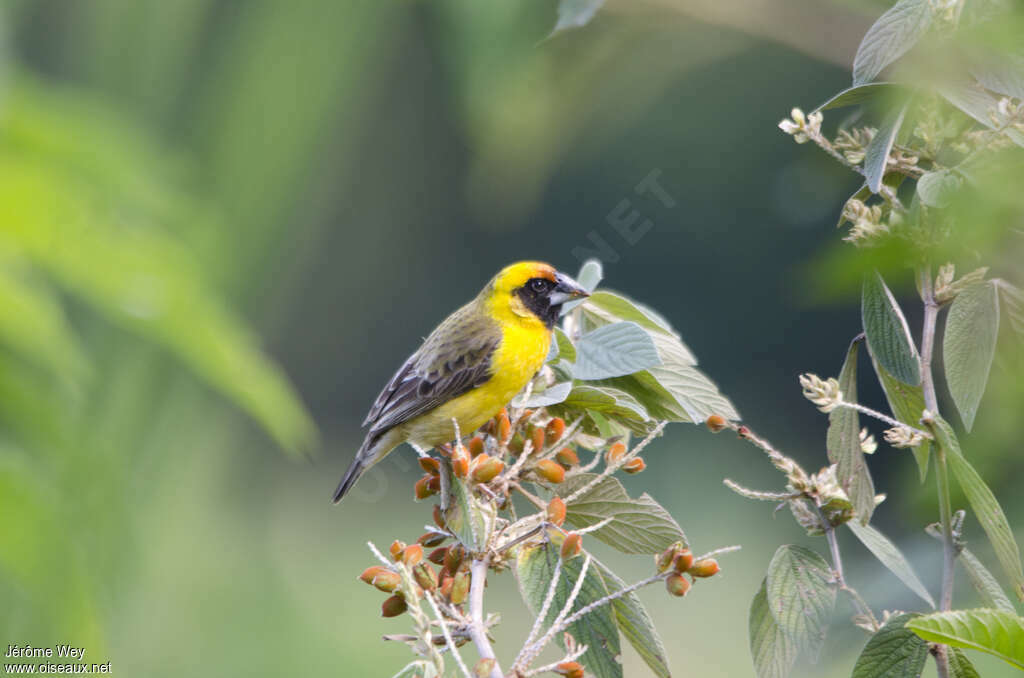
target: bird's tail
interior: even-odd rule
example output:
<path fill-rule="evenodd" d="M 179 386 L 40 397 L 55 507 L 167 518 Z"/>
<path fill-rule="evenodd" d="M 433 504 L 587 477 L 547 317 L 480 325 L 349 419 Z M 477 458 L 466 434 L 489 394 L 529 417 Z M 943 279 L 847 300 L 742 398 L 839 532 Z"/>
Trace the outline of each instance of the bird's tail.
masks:
<path fill-rule="evenodd" d="M 333 495 L 333 501 L 336 505 L 356 483 L 363 473 L 379 461 L 399 443 L 392 436 L 393 430 L 383 433 L 369 433 L 345 473 Z"/>

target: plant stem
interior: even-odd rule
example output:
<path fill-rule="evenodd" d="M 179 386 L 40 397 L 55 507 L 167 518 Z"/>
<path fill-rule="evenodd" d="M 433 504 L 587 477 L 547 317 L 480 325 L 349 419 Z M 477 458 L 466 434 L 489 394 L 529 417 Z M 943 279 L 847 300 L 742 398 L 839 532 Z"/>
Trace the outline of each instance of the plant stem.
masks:
<path fill-rule="evenodd" d="M 853 605 L 862 616 L 870 622 L 874 632 L 881 627 L 870 606 L 857 591 L 848 585 L 845 580 L 844 570 L 835 529 L 828 521 L 820 507 L 815 505 L 824 530 L 831 554 L 837 588 L 849 596 Z"/>
<path fill-rule="evenodd" d="M 486 556 L 473 561 L 471 565 L 471 581 L 469 599 L 470 635 L 481 659 L 495 659 L 495 654 L 488 637 L 484 621 L 483 606 L 483 599 L 484 589 L 488 567 L 488 561 Z M 496 661 L 489 678 L 504 678 L 499 666 Z"/>
<path fill-rule="evenodd" d="M 937 440 L 935 447 L 936 471 L 936 481 L 938 490 L 943 550 L 942 584 L 940 598 L 940 612 L 951 609 L 953 591 L 955 559 L 956 555 L 952 531 L 952 517 L 948 473 L 944 450 Z M 918 280 L 924 308 L 924 315 L 920 361 L 922 386 L 926 410 L 938 414 L 937 398 L 932 369 L 932 363 L 939 306 L 935 298 L 930 265 L 926 265 L 918 270 Z M 938 678 L 949 678 L 948 648 L 944 645 L 937 645 L 935 656 Z"/>

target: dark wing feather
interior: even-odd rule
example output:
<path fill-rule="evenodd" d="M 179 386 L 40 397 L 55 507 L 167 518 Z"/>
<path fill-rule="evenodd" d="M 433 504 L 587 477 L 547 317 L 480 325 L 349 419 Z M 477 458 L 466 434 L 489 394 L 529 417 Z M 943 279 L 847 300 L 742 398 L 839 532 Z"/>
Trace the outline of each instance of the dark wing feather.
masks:
<path fill-rule="evenodd" d="M 455 312 L 428 336 L 423 345 L 406 361 L 377 398 L 364 423 L 371 425 L 371 431 L 383 431 L 408 421 L 437 407 L 485 383 L 490 377 L 491 357 L 501 340 L 501 331 L 497 323 L 482 313 L 472 303 Z"/>

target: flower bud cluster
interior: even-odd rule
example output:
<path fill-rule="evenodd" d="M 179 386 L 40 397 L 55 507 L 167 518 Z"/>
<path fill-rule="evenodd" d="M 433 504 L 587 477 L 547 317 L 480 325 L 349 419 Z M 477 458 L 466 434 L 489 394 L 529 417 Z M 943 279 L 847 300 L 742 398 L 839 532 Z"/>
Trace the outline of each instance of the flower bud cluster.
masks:
<path fill-rule="evenodd" d="M 821 112 L 816 111 L 806 116 L 802 110 L 798 108 L 794 108 L 791 112 L 790 118 L 784 119 L 778 123 L 779 128 L 785 133 L 792 136 L 798 145 L 804 143 L 812 137 L 820 136 L 820 127 L 823 120 L 823 116 Z"/>
<path fill-rule="evenodd" d="M 799 380 L 802 387 L 804 397 L 816 405 L 821 412 L 829 413 L 842 403 L 842 394 L 838 382 L 834 377 L 824 380 L 812 373 L 800 375 Z"/>

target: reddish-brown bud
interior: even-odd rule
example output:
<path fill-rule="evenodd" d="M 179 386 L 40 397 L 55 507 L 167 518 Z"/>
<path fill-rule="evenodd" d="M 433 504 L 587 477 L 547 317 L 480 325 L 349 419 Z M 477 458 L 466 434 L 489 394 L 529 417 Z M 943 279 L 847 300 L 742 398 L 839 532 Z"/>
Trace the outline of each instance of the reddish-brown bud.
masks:
<path fill-rule="evenodd" d="M 423 557 L 423 547 L 419 544 L 413 544 L 406 546 L 402 554 L 402 562 L 406 565 L 412 567 L 421 561 Z"/>
<path fill-rule="evenodd" d="M 382 606 L 382 616 L 386 618 L 399 616 L 407 610 L 407 604 L 403 597 L 395 595 L 385 600 Z"/>
<path fill-rule="evenodd" d="M 373 584 L 373 579 L 381 572 L 390 571 L 386 568 L 381 566 L 372 566 L 363 571 L 363 572 L 359 577 L 362 581 L 368 584 Z"/>
<path fill-rule="evenodd" d="M 427 556 L 427 560 L 438 565 L 443 565 L 450 547 L 440 547 L 431 551 Z"/>
<path fill-rule="evenodd" d="M 659 572 L 665 572 L 672 566 L 674 559 L 677 554 L 677 550 L 681 545 L 678 541 L 676 544 L 669 547 L 660 554 L 656 555 L 655 558 L 656 567 Z"/>
<path fill-rule="evenodd" d="M 453 458 L 452 463 L 453 473 L 460 478 L 464 478 L 468 475 L 469 467 L 469 462 L 468 455 L 460 455 Z"/>
<path fill-rule="evenodd" d="M 606 454 L 606 462 L 608 465 L 612 465 L 618 462 L 626 453 L 626 445 L 621 442 L 617 442 L 611 445 Z"/>
<path fill-rule="evenodd" d="M 450 599 L 453 604 L 462 604 L 467 599 L 471 581 L 470 573 L 466 572 L 460 572 L 455 575 L 452 589 Z"/>
<path fill-rule="evenodd" d="M 423 500 L 435 494 L 435 491 L 430 488 L 431 479 L 436 477 L 428 474 L 421 477 L 414 485 L 414 495 L 417 500 Z"/>
<path fill-rule="evenodd" d="M 563 436 L 566 426 L 565 422 L 562 418 L 556 417 L 549 421 L 545 429 L 546 436 L 549 444 L 553 444 L 559 441 Z"/>
<path fill-rule="evenodd" d="M 438 546 L 446 540 L 448 535 L 438 532 L 426 532 L 417 539 L 417 542 L 427 548 L 432 548 Z"/>
<path fill-rule="evenodd" d="M 492 458 L 485 454 L 481 454 L 475 461 L 479 461 L 472 472 L 472 476 L 474 480 L 481 483 L 485 483 L 489 482 L 499 475 L 504 470 L 505 464 L 499 458 Z"/>
<path fill-rule="evenodd" d="M 555 484 L 563 482 L 565 477 L 565 469 L 559 464 L 553 460 L 549 459 L 544 459 L 536 463 L 534 470 L 540 477 L 549 482 Z"/>
<path fill-rule="evenodd" d="M 521 432 L 516 432 L 508 442 L 507 441 L 506 447 L 510 454 L 517 456 L 521 455 L 524 449 L 525 442 Z"/>
<path fill-rule="evenodd" d="M 453 574 L 457 573 L 464 557 L 464 549 L 459 545 L 455 545 L 450 548 L 444 559 L 444 568 L 449 572 Z"/>
<path fill-rule="evenodd" d="M 511 422 L 507 410 L 503 408 L 497 418 L 497 430 L 499 442 L 503 445 L 508 443 L 511 437 Z"/>
<path fill-rule="evenodd" d="M 445 444 L 440 445 L 435 448 L 441 456 L 447 457 L 451 457 L 453 452 L 452 444 L 448 443 L 443 443 Z"/>
<path fill-rule="evenodd" d="M 565 678 L 584 678 L 584 667 L 576 661 L 558 663 L 553 673 L 559 674 Z"/>
<path fill-rule="evenodd" d="M 440 491 L 441 484 L 440 483 L 440 475 L 431 475 L 428 483 L 428 487 L 434 494 Z"/>
<path fill-rule="evenodd" d="M 389 551 L 392 556 L 396 561 L 400 559 L 406 547 L 405 543 L 399 540 L 395 540 L 390 547 Z"/>
<path fill-rule="evenodd" d="M 715 559 L 710 558 L 698 561 L 691 566 L 687 571 L 691 576 L 704 578 L 713 576 L 720 572 L 720 567 Z"/>
<path fill-rule="evenodd" d="M 548 521 L 556 525 L 561 526 L 565 521 L 567 510 L 566 503 L 558 496 L 552 498 L 548 504 L 546 511 Z"/>
<path fill-rule="evenodd" d="M 643 471 L 647 467 L 643 459 L 639 457 L 634 457 L 625 463 L 622 467 L 623 471 L 630 474 L 635 474 Z"/>
<path fill-rule="evenodd" d="M 579 464 L 579 457 L 573 448 L 569 447 L 564 447 L 558 451 L 555 456 L 556 461 L 564 467 L 571 468 Z"/>
<path fill-rule="evenodd" d="M 746 439 L 750 437 L 751 433 L 749 428 L 746 426 L 740 426 L 737 430 L 738 437 Z"/>
<path fill-rule="evenodd" d="M 671 574 L 666 580 L 666 587 L 669 593 L 674 596 L 681 597 L 686 595 L 692 585 L 689 580 L 679 574 Z"/>
<path fill-rule="evenodd" d="M 706 425 L 709 430 L 714 433 L 717 433 L 723 430 L 727 427 L 728 423 L 722 415 L 712 414 L 706 420 Z"/>
<path fill-rule="evenodd" d="M 454 578 L 451 576 L 444 576 L 439 587 L 440 594 L 446 598 L 450 598 L 454 582 Z"/>
<path fill-rule="evenodd" d="M 538 452 L 544 449 L 546 436 L 544 428 L 538 427 L 534 427 L 530 433 L 533 452 Z"/>
<path fill-rule="evenodd" d="M 425 472 L 435 476 L 440 473 L 440 463 L 436 458 L 428 456 L 423 456 L 418 458 L 418 463 Z"/>
<path fill-rule="evenodd" d="M 491 674 L 496 664 L 496 660 L 492 658 L 485 658 L 478 661 L 473 670 L 473 675 L 477 678 L 488 678 Z"/>
<path fill-rule="evenodd" d="M 476 457 L 484 452 L 485 446 L 483 438 L 479 436 L 475 436 L 468 442 L 467 448 L 471 457 Z"/>
<path fill-rule="evenodd" d="M 566 535 L 565 539 L 562 544 L 560 549 L 560 553 L 562 560 L 567 561 L 579 555 L 582 551 L 582 537 L 577 533 L 573 532 Z"/>
<path fill-rule="evenodd" d="M 678 573 L 683 573 L 688 571 L 694 563 L 694 557 L 692 552 L 688 549 L 683 549 L 677 552 L 672 562 L 673 569 Z"/>
<path fill-rule="evenodd" d="M 444 519 L 443 514 L 439 505 L 435 505 L 433 509 L 433 520 L 436 526 L 442 529 L 445 529 L 445 523 Z"/>
<path fill-rule="evenodd" d="M 413 569 L 413 578 L 420 587 L 427 591 L 433 591 L 436 585 L 437 579 L 437 575 L 432 566 L 427 563 L 423 562 L 416 565 Z"/>

